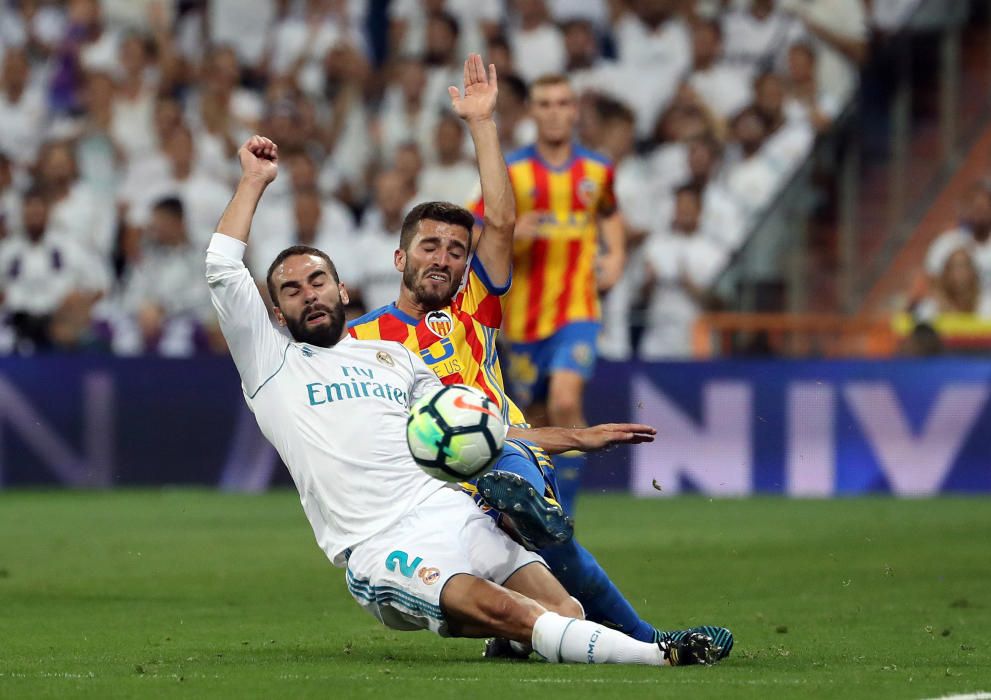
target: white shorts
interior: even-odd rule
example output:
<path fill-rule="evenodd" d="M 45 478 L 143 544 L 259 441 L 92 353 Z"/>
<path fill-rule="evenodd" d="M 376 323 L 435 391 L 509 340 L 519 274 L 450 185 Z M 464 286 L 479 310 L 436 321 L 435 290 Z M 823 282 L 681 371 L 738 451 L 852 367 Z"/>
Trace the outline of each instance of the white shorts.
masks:
<path fill-rule="evenodd" d="M 533 562 L 544 562 L 538 555 L 528 551 L 511 539 L 461 491 L 444 488 L 429 497 L 387 531 L 374 536 L 354 548 L 348 559 L 346 577 L 348 589 L 359 605 L 389 628 L 406 631 L 429 629 L 442 636 L 449 636 L 448 626 L 440 606 L 441 594 L 447 582 L 456 574 L 469 574 L 501 585 L 519 569 Z"/>

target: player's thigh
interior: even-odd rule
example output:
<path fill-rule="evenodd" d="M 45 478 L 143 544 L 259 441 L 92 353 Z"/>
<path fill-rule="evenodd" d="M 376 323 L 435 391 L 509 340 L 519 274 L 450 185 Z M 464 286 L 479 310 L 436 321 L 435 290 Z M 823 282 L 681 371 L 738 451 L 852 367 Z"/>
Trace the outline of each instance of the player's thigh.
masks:
<path fill-rule="evenodd" d="M 504 587 L 538 603 L 541 607 L 567 617 L 583 618 L 583 612 L 579 603 L 567 592 L 563 586 L 554 576 L 545 564 L 536 562 L 519 570 L 505 582 Z"/>
<path fill-rule="evenodd" d="M 584 425 L 583 398 L 586 380 L 585 376 L 573 370 L 567 369 L 560 369 L 553 372 L 550 377 L 547 407 L 547 414 L 550 424 L 569 427 Z"/>
<path fill-rule="evenodd" d="M 582 398 L 585 384 L 592 376 L 596 360 L 596 341 L 600 324 L 593 322 L 576 322 L 561 328 L 552 338 L 551 356 L 549 361 L 548 398 L 548 414 L 553 424 L 565 424 L 581 421 L 583 408 Z"/>
<path fill-rule="evenodd" d="M 476 576 L 463 574 L 452 577 L 441 592 L 440 604 L 448 624 L 448 631 L 452 636 L 465 637 L 479 637 L 498 636 L 526 643 L 530 642 L 534 621 L 547 610 L 537 602 L 520 593 Z"/>

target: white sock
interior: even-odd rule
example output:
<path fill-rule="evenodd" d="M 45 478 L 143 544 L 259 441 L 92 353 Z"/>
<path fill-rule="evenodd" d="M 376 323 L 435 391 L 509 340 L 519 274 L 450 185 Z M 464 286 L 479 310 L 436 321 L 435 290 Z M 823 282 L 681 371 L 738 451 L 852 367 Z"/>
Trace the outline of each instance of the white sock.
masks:
<path fill-rule="evenodd" d="M 589 621 L 564 617 L 552 612 L 546 612 L 538 618 L 533 628 L 532 643 L 534 651 L 551 663 L 579 663 L 598 664 L 609 663 L 655 665 L 668 665 L 657 645 L 635 640 L 619 632 Z"/>

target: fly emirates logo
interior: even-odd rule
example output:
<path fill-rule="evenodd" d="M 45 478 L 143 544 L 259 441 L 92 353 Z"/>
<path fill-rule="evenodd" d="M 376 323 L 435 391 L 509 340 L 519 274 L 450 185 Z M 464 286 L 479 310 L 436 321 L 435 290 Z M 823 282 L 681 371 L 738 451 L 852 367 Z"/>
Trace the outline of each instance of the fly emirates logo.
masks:
<path fill-rule="evenodd" d="M 408 392 L 390 384 L 376 381 L 373 369 L 352 366 L 339 368 L 343 378 L 332 383 L 314 382 L 306 385 L 308 401 L 310 406 L 370 398 L 376 398 L 394 402 L 403 407 L 408 407 L 409 397 Z"/>

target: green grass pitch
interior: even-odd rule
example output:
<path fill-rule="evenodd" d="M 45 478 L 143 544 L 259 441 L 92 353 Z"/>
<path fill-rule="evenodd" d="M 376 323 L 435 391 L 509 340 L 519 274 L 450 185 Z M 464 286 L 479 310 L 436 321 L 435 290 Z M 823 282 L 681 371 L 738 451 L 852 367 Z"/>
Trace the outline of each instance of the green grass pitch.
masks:
<path fill-rule="evenodd" d="M 253 497 L 182 489 L 151 492 L 0 492 L 0 698 L 167 696 L 389 698 L 546 697 L 921 698 L 991 689 L 991 500 L 955 498 L 907 501 L 864 499 L 826 501 L 673 499 L 640 502 L 624 496 L 587 496 L 580 502 L 579 535 L 647 618 L 670 629 L 701 622 L 728 625 L 737 635 L 737 646 L 729 660 L 713 668 L 594 667 L 482 661 L 479 640 L 442 640 L 427 633 L 396 633 L 381 627 L 349 598 L 342 576 L 318 551 L 294 493 L 283 491 Z"/>

